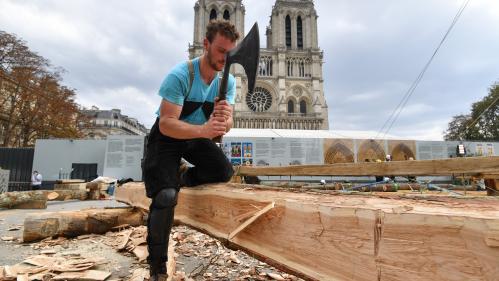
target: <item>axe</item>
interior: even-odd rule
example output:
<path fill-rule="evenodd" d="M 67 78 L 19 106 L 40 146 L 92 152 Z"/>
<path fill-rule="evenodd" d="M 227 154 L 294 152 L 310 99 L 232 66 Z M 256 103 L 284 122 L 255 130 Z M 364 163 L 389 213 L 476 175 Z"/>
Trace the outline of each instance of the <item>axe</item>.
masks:
<path fill-rule="evenodd" d="M 259 61 L 260 45 L 258 24 L 255 23 L 248 34 L 244 38 L 240 44 L 226 54 L 225 66 L 218 94 L 219 100 L 225 100 L 227 93 L 227 84 L 230 68 L 233 63 L 238 63 L 244 68 L 248 81 L 248 92 L 252 92 L 254 89 Z M 222 136 L 218 136 L 212 140 L 217 143 L 221 143 Z"/>

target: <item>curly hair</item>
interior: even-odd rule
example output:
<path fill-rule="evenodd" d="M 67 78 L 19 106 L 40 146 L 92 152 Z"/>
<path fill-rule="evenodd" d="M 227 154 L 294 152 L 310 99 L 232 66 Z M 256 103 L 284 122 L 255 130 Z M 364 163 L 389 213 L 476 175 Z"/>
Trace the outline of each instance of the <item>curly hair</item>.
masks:
<path fill-rule="evenodd" d="M 229 39 L 233 42 L 237 41 L 239 39 L 240 35 L 238 31 L 236 30 L 235 26 L 228 21 L 224 20 L 211 20 L 207 27 L 206 36 L 206 37 L 211 44 L 214 38 L 215 38 L 216 34 L 219 34 Z"/>

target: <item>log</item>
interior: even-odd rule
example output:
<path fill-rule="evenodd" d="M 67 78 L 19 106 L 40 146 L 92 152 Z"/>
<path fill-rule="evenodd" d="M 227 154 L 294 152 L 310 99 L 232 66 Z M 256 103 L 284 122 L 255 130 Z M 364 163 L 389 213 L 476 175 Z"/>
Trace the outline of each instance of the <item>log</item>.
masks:
<path fill-rule="evenodd" d="M 86 190 L 87 183 L 83 182 L 84 183 L 77 183 L 71 182 L 69 183 L 60 183 L 54 184 L 54 190 Z"/>
<path fill-rule="evenodd" d="M 29 203 L 34 201 L 33 205 L 40 206 L 40 203 L 46 207 L 47 196 L 45 191 L 23 191 L 21 192 L 8 192 L 0 194 L 0 208 L 16 208 L 19 206 L 22 208 L 29 208 Z"/>
<path fill-rule="evenodd" d="M 59 179 L 55 181 L 57 182 L 55 183 L 59 184 L 63 184 L 78 183 L 85 183 L 85 180 L 81 179 Z"/>
<path fill-rule="evenodd" d="M 144 221 L 143 211 L 135 208 L 119 208 L 117 209 L 93 209 L 78 211 L 53 212 L 36 214 L 31 214 L 25 218 L 23 237 L 24 242 L 30 242 L 40 240 L 49 237 L 59 236 L 70 237 L 74 237 L 85 234 L 102 234 L 110 230 L 114 227 L 122 225 L 138 226 L 143 225 Z"/>
<path fill-rule="evenodd" d="M 85 190 L 57 190 L 47 193 L 50 194 L 55 194 L 54 198 L 49 198 L 49 201 L 55 201 L 76 200 L 87 200 L 88 196 L 87 191 Z"/>
<path fill-rule="evenodd" d="M 489 157 L 475 157 L 432 160 L 405 161 L 375 162 L 346 163 L 325 165 L 306 165 L 275 167 L 264 167 L 242 166 L 236 171 L 236 176 L 276 176 L 280 175 L 285 176 L 368 176 L 379 175 L 402 176 L 446 176 L 454 174 L 459 175 L 476 175 L 492 173 L 499 173 L 499 156 L 493 156 Z"/>
<path fill-rule="evenodd" d="M 175 220 L 216 237 L 230 247 L 241 249 L 270 264 L 308 280 L 457 280 L 499 280 L 499 200 L 493 197 L 473 198 L 458 198 L 447 196 L 412 196 L 408 198 L 394 196 L 383 198 L 378 196 L 304 193 L 288 192 L 280 190 L 266 190 L 259 186 L 230 184 L 214 184 L 181 189 L 175 213 Z M 117 200 L 147 210 L 151 200 L 146 198 L 143 185 L 139 183 L 129 183 L 117 189 L 115 196 Z M 253 218 L 249 225 L 244 223 Z"/>
<path fill-rule="evenodd" d="M 86 190 L 59 190 L 53 191 L 41 190 L 36 191 L 32 191 L 10 192 L 0 194 L 0 208 L 4 208 L 29 209 L 46 209 L 47 201 L 61 201 L 73 199 L 82 200 L 86 200 L 88 196 Z"/>

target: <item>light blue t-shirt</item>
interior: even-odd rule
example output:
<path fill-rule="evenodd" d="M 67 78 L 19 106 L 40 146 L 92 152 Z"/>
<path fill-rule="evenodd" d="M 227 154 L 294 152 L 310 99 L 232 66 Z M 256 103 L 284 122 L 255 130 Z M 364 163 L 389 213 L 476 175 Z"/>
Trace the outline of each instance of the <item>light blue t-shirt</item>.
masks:
<path fill-rule="evenodd" d="M 203 111 L 203 107 L 213 106 L 214 98 L 218 95 L 219 87 L 221 80 L 221 74 L 219 78 L 215 77 L 212 81 L 210 85 L 206 84 L 201 78 L 199 64 L 199 57 L 192 60 L 194 68 L 194 76 L 193 83 L 190 94 L 188 92 L 190 79 L 188 65 L 187 61 L 176 65 L 164 79 L 158 93 L 162 98 L 172 103 L 182 106 L 194 106 L 204 104 L 190 114 L 180 119 L 190 124 L 203 125 L 207 120 Z M 229 74 L 227 89 L 227 101 L 232 105 L 234 104 L 236 87 L 233 75 Z M 156 113 L 159 117 L 159 108 Z M 184 98 L 188 95 L 187 100 Z"/>

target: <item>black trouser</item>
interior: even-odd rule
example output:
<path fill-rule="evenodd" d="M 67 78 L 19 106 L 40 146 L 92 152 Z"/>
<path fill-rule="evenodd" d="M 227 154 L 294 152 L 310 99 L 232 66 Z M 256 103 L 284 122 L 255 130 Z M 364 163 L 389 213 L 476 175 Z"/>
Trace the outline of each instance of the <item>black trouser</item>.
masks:
<path fill-rule="evenodd" d="M 167 249 L 169 236 L 173 222 L 174 210 L 177 200 L 177 194 L 179 190 L 178 173 L 180 160 L 183 158 L 193 165 L 183 176 L 185 186 L 196 186 L 204 183 L 223 182 L 228 182 L 233 174 L 232 165 L 223 152 L 215 143 L 208 139 L 198 139 L 182 140 L 170 138 L 160 133 L 157 120 L 152 128 L 148 139 L 146 156 L 144 161 L 143 172 L 147 196 L 152 199 L 148 222 L 148 235 L 147 239 L 149 254 L 148 261 L 150 264 L 167 262 Z"/>

